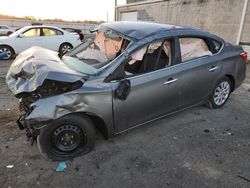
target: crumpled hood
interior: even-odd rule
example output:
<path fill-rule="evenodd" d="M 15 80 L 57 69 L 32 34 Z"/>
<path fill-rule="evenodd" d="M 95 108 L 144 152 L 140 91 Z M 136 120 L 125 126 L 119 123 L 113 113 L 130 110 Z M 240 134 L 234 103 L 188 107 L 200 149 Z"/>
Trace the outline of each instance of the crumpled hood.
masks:
<path fill-rule="evenodd" d="M 19 54 L 11 65 L 7 74 L 6 78 L 6 82 L 10 90 L 16 95 L 23 92 L 31 92 L 43 84 L 44 80 L 48 79 L 49 80 L 53 80 L 65 82 L 75 82 L 82 79 L 82 78 L 88 76 L 81 73 L 73 70 L 63 63 L 56 52 L 39 47 L 34 46 L 30 48 Z"/>

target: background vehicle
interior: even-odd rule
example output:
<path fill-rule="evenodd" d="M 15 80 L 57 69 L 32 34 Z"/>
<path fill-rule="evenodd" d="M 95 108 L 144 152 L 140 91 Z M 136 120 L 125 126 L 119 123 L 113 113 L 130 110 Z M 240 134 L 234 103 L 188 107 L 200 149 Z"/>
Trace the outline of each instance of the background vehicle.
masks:
<path fill-rule="evenodd" d="M 15 33 L 15 29 L 6 25 L 0 25 L 0 36 L 4 35 L 7 36 L 13 33 L 14 31 Z"/>
<path fill-rule="evenodd" d="M 11 66 L 6 78 L 9 88 L 21 102 L 20 106 L 24 113 L 17 122 L 20 129 L 25 129 L 29 138 L 37 139 L 38 147 L 42 153 L 55 160 L 65 160 L 89 152 L 94 145 L 96 128 L 100 130 L 106 138 L 111 137 L 149 122 L 197 105 L 206 104 L 213 108 L 220 108 L 226 103 L 231 93 L 240 86 L 246 76 L 246 69 L 247 53 L 239 46 L 235 46 L 212 34 L 198 30 L 190 28 L 162 24 L 138 22 L 114 22 L 99 25 L 92 31 L 97 33 L 94 41 L 88 40 L 60 58 L 53 52 L 39 48 L 32 48 L 20 54 Z M 28 72 L 24 70 L 36 70 Z"/>
<path fill-rule="evenodd" d="M 58 51 L 60 52 L 58 53 L 65 53 L 74 47 L 81 43 L 81 42 L 78 35 L 70 33 L 57 27 L 51 26 L 47 26 L 41 25 L 43 26 L 27 26 L 20 29 L 10 35 L 11 36 L 5 37 L 0 37 L 0 52 L 7 52 L 8 56 L 4 59 L 8 59 L 12 58 L 15 54 L 18 54 L 23 51 L 31 47 L 32 46 L 38 46 L 46 48 L 51 50 Z"/>

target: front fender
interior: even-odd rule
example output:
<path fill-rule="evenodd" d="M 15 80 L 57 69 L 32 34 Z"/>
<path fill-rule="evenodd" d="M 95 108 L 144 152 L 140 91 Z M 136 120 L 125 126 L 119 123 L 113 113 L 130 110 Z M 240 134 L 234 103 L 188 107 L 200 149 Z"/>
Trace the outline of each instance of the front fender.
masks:
<path fill-rule="evenodd" d="M 81 92 L 81 89 L 55 96 L 50 97 L 38 100 L 30 105 L 30 107 L 32 110 L 29 115 L 24 118 L 25 124 L 30 124 L 35 127 L 36 125 L 41 126 L 42 124 L 46 124 L 63 116 L 73 113 L 81 113 L 92 114 L 102 119 L 107 129 L 109 135 L 114 134 L 113 115 L 112 106 L 112 98 L 110 92 L 98 93 L 97 94 Z"/>

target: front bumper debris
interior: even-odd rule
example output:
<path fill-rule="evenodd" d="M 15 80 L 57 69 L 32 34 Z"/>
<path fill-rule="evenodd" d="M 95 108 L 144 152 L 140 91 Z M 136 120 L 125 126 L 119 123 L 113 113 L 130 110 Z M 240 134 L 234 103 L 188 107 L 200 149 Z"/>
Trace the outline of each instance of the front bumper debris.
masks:
<path fill-rule="evenodd" d="M 25 128 L 24 121 L 23 120 L 23 116 L 24 115 L 20 116 L 16 122 L 18 127 L 19 127 L 20 130 L 24 130 Z"/>
<path fill-rule="evenodd" d="M 35 141 L 37 137 L 40 133 L 40 129 L 45 126 L 47 125 L 45 124 L 42 125 L 40 122 L 38 123 L 33 122 L 31 125 L 30 121 L 24 119 L 28 116 L 25 114 L 23 115 L 21 115 L 16 122 L 18 127 L 19 127 L 20 130 L 24 130 L 24 128 L 26 132 L 26 136 L 29 142 L 30 140 L 32 146 Z"/>

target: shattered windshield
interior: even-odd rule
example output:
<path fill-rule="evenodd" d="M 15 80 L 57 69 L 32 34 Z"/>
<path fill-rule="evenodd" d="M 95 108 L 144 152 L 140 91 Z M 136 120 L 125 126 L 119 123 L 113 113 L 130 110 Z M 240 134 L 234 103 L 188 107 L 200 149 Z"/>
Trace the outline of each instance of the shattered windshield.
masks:
<path fill-rule="evenodd" d="M 108 64 L 113 60 L 120 55 L 127 46 L 129 42 L 118 35 L 111 30 L 102 31 L 98 30 L 95 35 L 95 37 L 87 39 L 85 42 L 75 48 L 64 56 L 61 58 L 66 65 L 75 70 L 87 74 L 94 74 L 98 72 L 100 68 L 101 68 Z"/>

